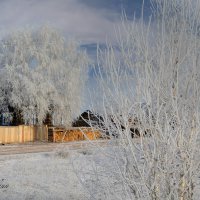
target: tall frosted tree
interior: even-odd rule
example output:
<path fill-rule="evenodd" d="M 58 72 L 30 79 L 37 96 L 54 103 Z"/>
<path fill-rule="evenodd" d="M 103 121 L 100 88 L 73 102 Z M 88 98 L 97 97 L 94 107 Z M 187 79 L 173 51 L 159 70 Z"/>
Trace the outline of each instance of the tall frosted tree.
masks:
<path fill-rule="evenodd" d="M 44 26 L 36 30 L 25 30 L 12 33 L 3 38 L 0 43 L 0 81 L 1 79 L 0 91 L 1 97 L 0 102 L 1 112 L 8 112 L 12 107 L 18 114 L 26 124 L 41 124 L 45 118 L 47 114 L 51 116 L 54 124 L 59 125 L 70 125 L 74 117 L 80 109 L 82 93 L 87 76 L 88 57 L 85 52 L 80 50 L 77 42 L 73 41 L 66 41 L 62 35 L 56 30 L 47 26 Z"/>
<path fill-rule="evenodd" d="M 101 106 L 103 126 L 97 127 L 105 136 L 109 132 L 111 139 L 116 135 L 119 140 L 111 140 L 111 145 L 106 149 L 101 148 L 97 149 L 98 159 L 94 158 L 91 163 L 86 165 L 93 167 L 85 169 L 78 162 L 77 167 L 84 185 L 91 195 L 91 199 L 115 199 L 160 200 L 167 199 L 180 200 L 199 199 L 199 185 L 200 155 L 199 145 L 200 139 L 200 98 L 199 94 L 200 90 L 200 28 L 200 2 L 192 0 L 154 0 L 152 6 L 153 13 L 148 23 L 142 20 L 124 21 L 121 32 L 118 36 L 118 43 L 117 48 L 110 46 L 103 52 L 98 53 L 99 67 L 97 71 L 97 78 L 102 101 L 97 103 Z M 92 171 L 90 177 L 84 176 L 84 169 L 88 173 Z"/>

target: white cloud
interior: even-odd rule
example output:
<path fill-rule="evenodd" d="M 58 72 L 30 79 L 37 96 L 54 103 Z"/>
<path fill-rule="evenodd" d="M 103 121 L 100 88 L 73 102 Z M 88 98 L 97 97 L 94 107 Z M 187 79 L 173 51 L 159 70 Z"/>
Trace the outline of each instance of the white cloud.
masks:
<path fill-rule="evenodd" d="M 109 10 L 110 13 L 106 13 L 105 10 L 89 7 L 81 3 L 77 0 L 4 0 L 0 2 L 0 27 L 1 31 L 7 30 L 6 31 L 27 26 L 37 26 L 43 24 L 48 23 L 64 31 L 66 36 L 73 37 L 79 40 L 84 43 L 99 42 L 105 42 L 106 38 L 111 39 L 113 38 L 114 28 L 119 24 L 119 20 L 110 20 L 110 16 L 114 18 L 117 14 L 113 11 Z"/>

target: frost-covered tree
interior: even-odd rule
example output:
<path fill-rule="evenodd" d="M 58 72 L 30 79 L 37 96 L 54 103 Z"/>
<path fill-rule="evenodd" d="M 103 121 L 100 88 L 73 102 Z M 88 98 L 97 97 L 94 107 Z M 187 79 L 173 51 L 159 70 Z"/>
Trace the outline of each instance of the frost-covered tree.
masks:
<path fill-rule="evenodd" d="M 47 26 L 44 26 L 36 30 L 25 30 L 12 33 L 3 38 L 0 43 L 0 97 L 1 95 L 0 106 L 2 112 L 9 112 L 10 107 L 11 108 L 18 112 L 26 124 L 41 124 L 45 118 L 47 114 L 52 116 L 54 124 L 60 124 L 67 125 L 71 124 L 73 118 L 80 109 L 82 93 L 87 76 L 88 59 L 86 53 L 80 50 L 78 44 L 74 41 L 66 41 L 62 35 L 56 30 Z"/>
<path fill-rule="evenodd" d="M 84 170 L 80 162 L 76 166 L 81 171 L 80 175 L 85 186 L 90 193 L 92 199 L 115 199 L 162 200 L 166 199 L 175 200 L 186 200 L 199 199 L 200 141 L 200 58 L 200 38 L 199 34 L 200 14 L 200 1 L 186 0 L 154 0 L 153 5 L 153 15 L 148 23 L 142 20 L 128 21 L 123 21 L 123 28 L 119 35 L 117 49 L 110 45 L 105 51 L 99 53 L 99 67 L 97 71 L 97 77 L 102 97 L 98 103 L 101 107 L 104 126 L 97 128 L 104 134 L 109 133 L 111 138 L 110 145 L 106 148 L 98 148 L 98 159 L 94 156 L 91 163 L 91 168 Z M 112 140 L 113 136 L 118 136 L 119 140 Z M 141 136 L 136 139 L 131 136 Z M 96 105 L 92 108 L 95 112 Z M 91 155 L 87 161 L 91 161 Z"/>

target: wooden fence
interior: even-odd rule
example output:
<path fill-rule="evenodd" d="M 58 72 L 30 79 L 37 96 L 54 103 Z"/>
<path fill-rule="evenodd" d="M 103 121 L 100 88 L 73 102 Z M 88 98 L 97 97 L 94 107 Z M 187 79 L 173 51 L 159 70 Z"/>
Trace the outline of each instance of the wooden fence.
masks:
<path fill-rule="evenodd" d="M 48 141 L 48 130 L 47 126 L 31 126 L 22 125 L 18 126 L 0 126 L 0 144 L 15 143 L 33 142 L 36 141 Z"/>
<path fill-rule="evenodd" d="M 49 130 L 49 141 L 54 142 L 67 142 L 72 141 L 89 140 L 95 140 L 101 137 L 101 136 L 100 132 L 91 128 L 78 128 L 74 127 L 66 129 L 64 128 L 50 127 Z"/>

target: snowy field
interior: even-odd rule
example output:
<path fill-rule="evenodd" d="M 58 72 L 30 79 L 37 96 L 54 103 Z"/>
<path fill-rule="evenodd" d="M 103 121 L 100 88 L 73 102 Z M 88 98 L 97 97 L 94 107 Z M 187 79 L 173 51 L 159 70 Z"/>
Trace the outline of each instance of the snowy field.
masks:
<path fill-rule="evenodd" d="M 66 145 L 62 144 L 58 144 L 54 150 L 50 152 L 16 154 L 6 155 L 0 155 L 0 200 L 20 200 L 24 199 L 31 200 L 77 200 L 94 199 L 89 194 L 86 188 L 90 191 L 95 189 L 97 192 L 102 192 L 103 188 L 97 187 L 97 180 L 94 176 L 94 161 L 104 165 L 106 161 L 102 153 L 105 149 L 109 148 L 109 144 L 107 142 L 101 141 L 97 143 L 92 143 L 84 141 L 82 142 L 72 143 Z M 98 199 L 105 199 L 97 194 L 94 198 L 99 197 Z M 18 145 L 12 145 L 8 148 L 16 148 Z M 82 185 L 86 186 L 84 189 Z"/>
<path fill-rule="evenodd" d="M 129 200 L 133 198 L 128 198 L 126 193 L 129 189 L 121 187 L 123 184 L 120 177 L 121 172 L 118 166 L 122 166 L 124 162 L 123 150 L 114 141 L 103 143 L 85 143 L 87 142 L 79 143 L 75 143 L 76 148 L 72 148 L 71 144 L 65 146 L 61 144 L 57 146 L 52 152 L 31 153 L 11 155 L 4 155 L 0 156 L 0 199 L 3 200 L 48 200 L 84 200 L 88 199 L 93 200 L 104 200 L 108 199 L 113 200 L 124 199 Z M 198 200 L 198 193 L 196 193 L 193 198 Z M 117 155 L 120 159 L 115 159 Z"/>
<path fill-rule="evenodd" d="M 26 199 L 43 200 L 47 199 L 55 200 L 70 199 L 68 200 L 88 199 L 88 196 L 84 190 L 79 182 L 77 177 L 73 169 L 71 162 L 73 158 L 84 154 L 81 150 L 59 151 L 59 148 L 54 151 L 49 153 L 39 153 L 25 154 L 4 156 L 0 156 L 0 200 L 17 200 Z"/>

